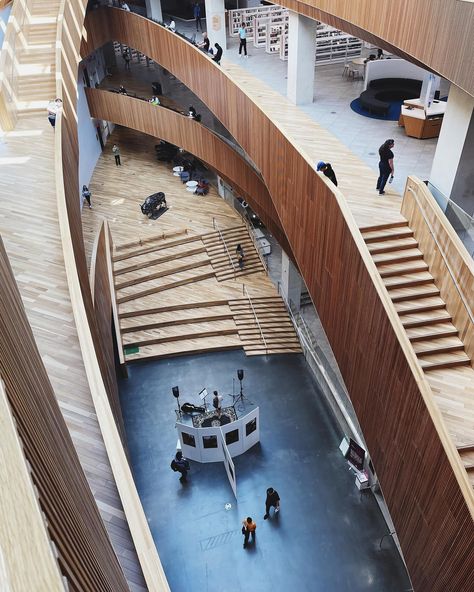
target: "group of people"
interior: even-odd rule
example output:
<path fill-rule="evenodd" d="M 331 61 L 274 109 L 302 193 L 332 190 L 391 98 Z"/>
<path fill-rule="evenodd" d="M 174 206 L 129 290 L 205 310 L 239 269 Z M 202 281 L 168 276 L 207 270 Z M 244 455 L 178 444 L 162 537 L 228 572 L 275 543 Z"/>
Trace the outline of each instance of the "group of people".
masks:
<path fill-rule="evenodd" d="M 273 506 L 275 517 L 280 512 L 280 497 L 277 491 L 273 488 L 269 487 L 266 492 L 265 511 L 264 520 L 267 520 L 270 516 L 270 510 Z M 244 537 L 243 549 L 247 547 L 251 538 L 254 543 L 255 541 L 256 529 L 257 527 L 256 522 L 249 516 L 242 521 L 242 533 Z"/>

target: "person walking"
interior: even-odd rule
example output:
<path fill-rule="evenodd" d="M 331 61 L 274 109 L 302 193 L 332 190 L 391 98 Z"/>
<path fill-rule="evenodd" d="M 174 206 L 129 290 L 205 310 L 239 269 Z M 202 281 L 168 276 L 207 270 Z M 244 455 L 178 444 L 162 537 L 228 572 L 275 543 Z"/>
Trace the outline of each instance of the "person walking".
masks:
<path fill-rule="evenodd" d="M 270 508 L 273 507 L 275 508 L 275 516 L 280 510 L 280 498 L 278 492 L 271 487 L 269 487 L 266 492 L 267 494 L 265 504 L 265 510 L 264 520 L 267 520 L 269 517 Z"/>
<path fill-rule="evenodd" d="M 378 178 L 376 188 L 381 196 L 385 194 L 385 186 L 390 176 L 391 176 L 390 183 L 393 179 L 394 175 L 394 166 L 393 162 L 394 156 L 392 149 L 394 146 L 394 139 L 387 139 L 379 149 L 379 154 L 380 158 L 379 165 L 379 170 L 380 174 Z"/>
<path fill-rule="evenodd" d="M 181 451 L 177 451 L 175 457 L 172 461 L 170 466 L 172 470 L 181 474 L 180 481 L 185 482 L 187 481 L 187 474 L 190 469 L 189 461 L 185 458 L 183 456 Z"/>
<path fill-rule="evenodd" d="M 220 61 L 222 57 L 223 51 L 222 47 L 217 43 L 215 43 L 214 48 L 215 46 L 215 50 L 214 55 L 212 59 L 215 62 L 219 65 L 220 65 Z"/>
<path fill-rule="evenodd" d="M 115 162 L 116 166 L 121 166 L 120 151 L 119 147 L 115 144 L 114 143 L 112 150 L 113 153 L 115 158 Z"/>
<path fill-rule="evenodd" d="M 91 193 L 86 185 L 83 185 L 82 192 L 82 194 L 83 200 L 87 201 L 89 208 L 92 209 L 91 200 Z"/>
<path fill-rule="evenodd" d="M 244 54 L 246 58 L 248 57 L 247 52 L 247 32 L 245 22 L 242 22 L 238 32 L 239 34 L 239 38 L 240 42 L 239 47 L 239 56 L 242 57 L 242 49 L 244 50 Z"/>
<path fill-rule="evenodd" d="M 251 517 L 248 517 L 242 521 L 242 534 L 244 535 L 244 539 L 243 548 L 246 548 L 249 542 L 249 538 L 251 537 L 253 542 L 255 542 L 256 524 Z"/>
<path fill-rule="evenodd" d="M 126 48 L 123 53 L 122 56 L 123 59 L 125 64 L 125 70 L 130 70 L 130 65 L 131 57 L 130 52 L 128 48 Z"/>
<path fill-rule="evenodd" d="M 201 8 L 199 3 L 195 2 L 193 10 L 194 17 L 196 22 L 196 32 L 200 26 L 201 32 L 203 31 L 202 27 L 201 16 Z"/>

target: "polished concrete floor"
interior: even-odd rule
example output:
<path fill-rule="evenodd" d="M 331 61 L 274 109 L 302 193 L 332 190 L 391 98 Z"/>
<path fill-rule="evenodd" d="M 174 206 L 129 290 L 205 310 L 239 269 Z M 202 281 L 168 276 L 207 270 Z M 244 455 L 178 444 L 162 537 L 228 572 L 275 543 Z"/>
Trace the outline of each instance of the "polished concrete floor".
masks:
<path fill-rule="evenodd" d="M 133 473 L 149 524 L 173 592 L 239 592 L 245 590 L 264 592 L 403 592 L 411 589 L 405 569 L 391 537 L 386 537 L 380 550 L 380 539 L 388 531 L 372 493 L 359 493 L 347 465 L 338 448 L 342 436 L 334 422 L 301 355 L 290 355 L 247 358 L 241 351 L 180 357 L 131 365 L 129 378 L 121 381 L 121 400 Z M 198 402 L 197 394 L 203 387 L 230 394 L 237 367 L 245 369 L 244 392 L 260 409 L 261 443 L 235 460 L 238 502 L 234 498 L 222 463 L 203 464 L 193 463 L 187 484 L 180 484 L 179 474 L 171 471 L 170 462 L 176 450 L 175 403 L 170 387 L 179 385 L 182 401 Z M 281 497 L 281 512 L 277 518 L 263 521 L 265 492 L 270 485 L 277 489 Z M 243 550 L 240 521 L 249 514 L 257 521 L 256 543 Z"/>

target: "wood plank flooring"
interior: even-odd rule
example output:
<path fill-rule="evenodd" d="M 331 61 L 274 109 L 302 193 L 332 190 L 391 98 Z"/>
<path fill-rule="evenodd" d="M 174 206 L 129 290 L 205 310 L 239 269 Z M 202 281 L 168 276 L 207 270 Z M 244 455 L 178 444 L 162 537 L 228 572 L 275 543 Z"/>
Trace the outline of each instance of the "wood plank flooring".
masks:
<path fill-rule="evenodd" d="M 283 303 L 262 264 L 248 230 L 238 214 L 218 195 L 212 186 L 208 195 L 199 197 L 189 193 L 179 179 L 172 174 L 171 166 L 155 160 L 154 148 L 155 140 L 133 131 L 117 127 L 96 168 L 91 184 L 93 210 L 83 210 L 84 234 L 86 238 L 86 250 L 90 254 L 94 237 L 103 216 L 108 218 L 114 242 L 114 276 L 125 357 L 129 361 L 201 352 L 243 348 L 248 355 L 300 352 L 299 342 Z M 165 192 L 169 210 L 155 221 L 147 219 L 141 212 L 139 205 L 147 196 L 157 191 Z M 248 294 L 253 304 L 263 332 L 249 318 L 245 319 L 247 332 L 241 325 L 243 311 L 234 304 L 240 302 L 250 308 Z M 285 323 L 285 330 L 277 332 L 264 318 L 278 309 L 278 318 Z M 116 167 L 110 151 L 113 141 L 120 145 L 122 157 L 122 167 Z M 244 251 L 244 264 L 240 269 L 236 250 L 239 243 Z M 260 303 L 268 301 L 269 311 Z"/>

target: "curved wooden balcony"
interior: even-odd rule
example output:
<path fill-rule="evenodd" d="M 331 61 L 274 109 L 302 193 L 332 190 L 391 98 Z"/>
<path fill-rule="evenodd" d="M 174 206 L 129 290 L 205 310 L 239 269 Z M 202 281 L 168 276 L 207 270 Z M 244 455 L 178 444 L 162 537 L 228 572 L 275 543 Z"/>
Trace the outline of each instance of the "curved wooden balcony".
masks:
<path fill-rule="evenodd" d="M 230 72 L 238 68 L 219 68 L 207 57 L 182 39 L 152 22 L 131 13 L 108 9 L 91 12 L 86 20 L 87 39 L 82 48 L 83 55 L 111 40 L 117 40 L 141 51 L 165 67 L 197 94 L 223 123 L 260 169 L 299 267 L 315 303 L 349 391 L 366 439 L 398 533 L 415 589 L 444 592 L 466 590 L 467 575 L 472 567 L 472 558 L 465 560 L 465 552 L 474 542 L 472 526 L 473 493 L 465 472 L 433 399 L 433 395 L 382 280 L 363 240 L 349 206 L 350 200 L 314 171 L 308 150 L 302 146 L 290 121 L 284 127 L 278 118 L 284 110 L 293 113 L 285 104 L 262 107 L 257 93 L 252 93 L 250 78 L 237 85 Z M 355 174 L 364 167 L 353 159 L 350 164 Z M 367 183 L 373 182 L 368 174 Z"/>

